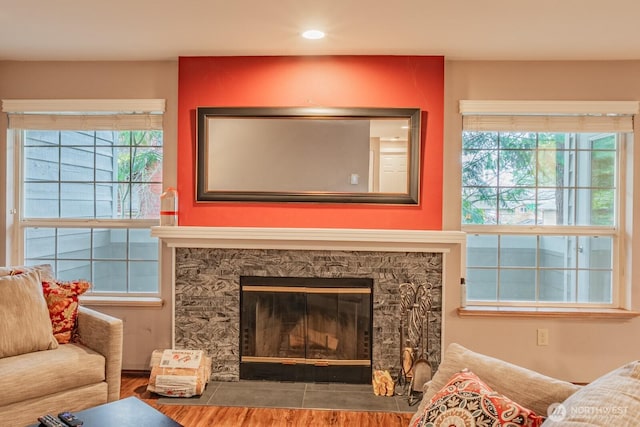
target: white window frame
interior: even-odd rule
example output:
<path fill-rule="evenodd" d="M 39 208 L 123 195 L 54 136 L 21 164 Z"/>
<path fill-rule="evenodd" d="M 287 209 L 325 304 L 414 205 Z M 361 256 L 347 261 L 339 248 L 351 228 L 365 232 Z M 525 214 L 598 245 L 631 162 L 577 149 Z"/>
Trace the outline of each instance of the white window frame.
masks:
<path fill-rule="evenodd" d="M 2 100 L 2 111 L 9 116 L 9 127 L 7 137 L 7 205 L 9 215 L 7 217 L 7 250 L 10 265 L 20 265 L 24 263 L 24 243 L 26 229 L 35 227 L 58 228 L 86 228 L 143 229 L 158 225 L 158 219 L 96 219 L 82 220 L 62 218 L 44 219 L 23 218 L 24 210 L 22 204 L 23 187 L 22 154 L 23 144 L 21 136 L 25 126 L 30 129 L 57 130 L 118 130 L 161 129 L 165 107 L 165 99 L 70 99 L 48 100 L 28 99 L 30 100 Z M 125 304 L 127 298 L 133 298 L 143 305 L 161 305 L 161 284 L 159 279 L 156 293 L 147 292 L 143 293 L 127 292 L 93 293 L 83 298 L 97 304 L 118 301 Z M 158 247 L 158 267 L 160 271 L 161 255 L 159 242 Z"/>
<path fill-rule="evenodd" d="M 517 235 L 564 235 L 585 236 L 594 235 L 609 236 L 613 238 L 612 259 L 612 304 L 606 304 L 481 301 L 463 299 L 470 305 L 475 306 L 549 308 L 547 307 L 579 309 L 630 309 L 631 274 L 628 270 L 632 247 L 625 237 L 632 218 L 627 214 L 626 195 L 630 189 L 627 174 L 633 171 L 633 161 L 627 154 L 627 147 L 634 142 L 623 135 L 633 132 L 633 118 L 640 110 L 638 101 L 500 101 L 460 100 L 459 109 L 463 122 L 462 130 L 489 131 L 524 131 L 541 132 L 556 131 L 579 132 L 613 132 L 622 134 L 617 152 L 618 169 L 617 174 L 616 197 L 617 201 L 615 227 L 579 226 L 549 226 L 473 225 L 461 224 L 461 230 L 468 234 Z"/>

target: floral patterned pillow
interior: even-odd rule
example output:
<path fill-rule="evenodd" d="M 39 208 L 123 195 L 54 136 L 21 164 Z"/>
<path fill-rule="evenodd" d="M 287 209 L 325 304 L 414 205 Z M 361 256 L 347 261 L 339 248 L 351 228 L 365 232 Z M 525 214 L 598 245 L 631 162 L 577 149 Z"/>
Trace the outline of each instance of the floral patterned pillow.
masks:
<path fill-rule="evenodd" d="M 532 411 L 525 408 L 493 390 L 470 371 L 464 370 L 453 376 L 447 384 L 439 391 L 432 398 L 422 414 L 415 422 L 413 427 L 469 427 L 473 426 L 494 427 L 515 427 L 519 426 L 538 427 L 544 422 L 545 418 L 537 415 Z"/>
<path fill-rule="evenodd" d="M 90 287 L 90 282 L 82 280 L 65 282 L 43 281 L 42 286 L 44 294 L 48 307 L 54 335 L 59 344 L 70 343 L 76 324 L 78 305 L 78 296 L 86 292 Z"/>

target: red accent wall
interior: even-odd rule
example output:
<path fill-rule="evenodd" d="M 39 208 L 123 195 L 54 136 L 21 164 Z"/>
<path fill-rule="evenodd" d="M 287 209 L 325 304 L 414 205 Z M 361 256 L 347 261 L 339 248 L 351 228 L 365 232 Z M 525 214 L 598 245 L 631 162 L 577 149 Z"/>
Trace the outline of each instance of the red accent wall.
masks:
<path fill-rule="evenodd" d="M 178 161 L 179 225 L 186 226 L 291 227 L 328 228 L 413 229 L 440 230 L 442 226 L 442 184 L 444 84 L 444 58 L 417 56 L 284 56 L 280 57 L 183 57 L 179 60 Z M 250 107 L 255 106 L 295 107 L 315 106 L 326 107 L 417 107 L 428 114 L 423 114 L 421 138 L 421 161 L 420 204 L 411 206 L 360 205 L 356 204 L 195 202 L 195 162 L 196 120 L 195 109 L 200 106 Z"/>

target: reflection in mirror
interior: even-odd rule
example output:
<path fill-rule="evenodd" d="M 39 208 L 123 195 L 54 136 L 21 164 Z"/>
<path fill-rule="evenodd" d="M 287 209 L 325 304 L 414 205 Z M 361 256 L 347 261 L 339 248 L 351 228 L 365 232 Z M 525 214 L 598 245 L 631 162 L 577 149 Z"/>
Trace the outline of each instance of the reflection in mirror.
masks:
<path fill-rule="evenodd" d="M 309 201 L 314 202 L 417 203 L 418 183 L 420 113 L 418 109 L 274 108 L 198 108 L 198 151 L 197 192 L 199 201 L 229 200 L 242 201 Z"/>

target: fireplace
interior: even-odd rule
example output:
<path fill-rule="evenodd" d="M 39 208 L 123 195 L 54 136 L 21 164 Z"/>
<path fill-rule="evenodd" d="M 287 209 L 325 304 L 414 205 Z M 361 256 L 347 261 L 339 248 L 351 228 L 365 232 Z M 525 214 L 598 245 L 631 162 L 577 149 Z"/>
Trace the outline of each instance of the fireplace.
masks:
<path fill-rule="evenodd" d="M 427 286 L 431 292 L 431 311 L 425 323 L 425 356 L 435 371 L 440 362 L 442 339 L 442 293 L 445 280 L 443 266 L 445 258 L 452 248 L 460 249 L 465 241 L 465 233 L 450 231 L 401 230 L 318 229 L 182 227 L 152 227 L 152 234 L 162 239 L 163 244 L 173 249 L 173 285 L 174 301 L 173 344 L 175 348 L 204 349 L 213 360 L 211 381 L 236 381 L 240 380 L 241 334 L 241 277 L 366 278 L 373 280 L 372 299 L 371 368 L 389 370 L 393 377 L 398 375 L 404 344 L 399 333 L 402 309 L 400 290 L 403 283 Z"/>
<path fill-rule="evenodd" d="M 278 277 L 241 276 L 240 345 L 240 379 L 323 382 L 367 383 L 371 381 L 372 327 L 372 300 L 373 278 Z"/>

